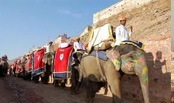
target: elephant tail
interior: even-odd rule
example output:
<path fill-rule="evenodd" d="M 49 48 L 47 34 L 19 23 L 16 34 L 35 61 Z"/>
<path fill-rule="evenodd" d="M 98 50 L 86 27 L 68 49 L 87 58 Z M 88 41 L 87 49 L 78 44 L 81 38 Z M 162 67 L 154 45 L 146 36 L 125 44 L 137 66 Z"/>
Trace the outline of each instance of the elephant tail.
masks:
<path fill-rule="evenodd" d="M 81 82 L 83 77 L 83 67 L 80 63 L 79 68 L 79 77 L 78 81 Z"/>

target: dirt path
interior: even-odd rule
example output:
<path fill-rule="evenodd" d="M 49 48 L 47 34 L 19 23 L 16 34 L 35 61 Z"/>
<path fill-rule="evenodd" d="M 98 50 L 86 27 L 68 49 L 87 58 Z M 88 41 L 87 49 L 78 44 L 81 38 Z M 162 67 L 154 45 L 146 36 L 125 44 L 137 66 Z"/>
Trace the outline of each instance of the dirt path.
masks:
<path fill-rule="evenodd" d="M 79 94 L 77 95 L 71 95 L 70 93 L 70 89 L 68 88 L 63 89 L 61 88 L 56 88 L 51 84 L 46 85 L 41 83 L 36 84 L 30 81 L 25 81 L 22 79 L 14 77 L 3 77 L 5 78 L 0 78 L 0 103 L 85 103 L 85 90 L 81 89 Z M 163 75 L 162 80 L 158 79 L 158 81 L 150 83 L 151 87 L 150 91 L 150 95 L 151 103 L 170 103 L 170 98 L 168 90 L 170 87 L 167 86 L 169 82 L 164 82 L 163 80 L 168 80 L 168 76 Z M 132 91 L 130 89 L 126 89 L 127 87 L 132 88 L 129 82 L 133 81 L 133 77 L 131 80 L 129 76 L 127 76 L 123 78 L 122 86 L 123 90 L 123 99 L 128 101 L 130 101 L 126 103 L 143 103 L 143 99 L 141 95 L 136 94 Z M 111 95 L 110 91 L 107 95 L 104 95 L 104 91 L 100 90 L 99 94 L 98 92 L 95 99 L 95 103 L 111 103 L 112 97 L 111 99 Z M 137 87 L 139 88 L 136 88 L 137 92 L 141 92 L 141 88 Z M 136 83 L 137 85 L 138 83 L 138 78 Z M 125 80 L 128 79 L 130 80 Z M 172 95 L 174 94 L 173 92 Z"/>
<path fill-rule="evenodd" d="M 0 96 L 1 100 L 0 98 L 0 103 L 37 103 L 35 102 L 40 103 L 45 103 L 43 102 L 42 102 L 42 98 L 36 95 L 34 91 L 21 85 L 22 81 L 11 77 L 3 77 L 5 78 L 0 78 Z M 19 80 L 21 83 L 18 82 Z"/>
<path fill-rule="evenodd" d="M 7 77 L 3 78 L 0 78 L 0 103 L 85 103 L 85 91 L 83 90 L 81 90 L 79 95 L 72 95 L 71 96 L 70 91 L 67 87 L 66 89 L 52 87 L 54 86 L 50 84 L 46 85 L 45 85 L 41 83 L 37 84 L 34 83 L 29 81 L 25 81 L 19 78 L 11 77 Z M 102 92 L 96 95 L 95 103 L 107 103 L 112 101 L 110 100 L 112 100 L 110 95 L 103 95 Z"/>

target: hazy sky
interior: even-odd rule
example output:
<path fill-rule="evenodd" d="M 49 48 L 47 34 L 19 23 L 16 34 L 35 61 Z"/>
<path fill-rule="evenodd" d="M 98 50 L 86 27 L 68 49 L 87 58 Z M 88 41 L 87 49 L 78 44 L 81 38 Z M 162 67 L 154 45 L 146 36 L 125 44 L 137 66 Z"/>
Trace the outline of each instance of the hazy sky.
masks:
<path fill-rule="evenodd" d="M 93 15 L 95 13 L 120 1 L 121 0 L 0 0 L 0 57 L 6 54 L 7 55 L 9 59 L 13 59 L 26 53 L 34 46 L 40 46 L 47 43 L 54 40 L 54 38 L 61 34 L 65 33 L 66 34 L 70 37 L 74 37 L 81 33 L 87 25 L 92 25 Z"/>

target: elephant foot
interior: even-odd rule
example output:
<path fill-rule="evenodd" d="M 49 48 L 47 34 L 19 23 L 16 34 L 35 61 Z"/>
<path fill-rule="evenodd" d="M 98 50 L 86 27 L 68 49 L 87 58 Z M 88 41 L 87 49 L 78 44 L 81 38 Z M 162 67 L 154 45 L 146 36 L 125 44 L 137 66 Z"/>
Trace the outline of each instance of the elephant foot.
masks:
<path fill-rule="evenodd" d="M 67 87 L 65 85 L 65 83 L 61 83 L 61 87 L 63 88 Z"/>
<path fill-rule="evenodd" d="M 55 81 L 53 83 L 54 87 L 58 87 L 59 85 L 57 80 L 53 80 Z"/>
<path fill-rule="evenodd" d="M 79 93 L 80 92 L 76 90 L 72 90 L 71 88 L 71 95 L 78 95 Z"/>

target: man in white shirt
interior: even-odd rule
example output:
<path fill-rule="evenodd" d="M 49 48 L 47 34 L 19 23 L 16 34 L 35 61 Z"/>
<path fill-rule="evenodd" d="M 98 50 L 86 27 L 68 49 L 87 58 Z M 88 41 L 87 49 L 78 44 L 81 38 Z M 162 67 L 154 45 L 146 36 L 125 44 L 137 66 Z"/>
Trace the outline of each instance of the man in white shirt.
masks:
<path fill-rule="evenodd" d="M 86 49 L 82 42 L 80 42 L 80 38 L 78 38 L 80 37 L 76 38 L 73 44 L 74 53 L 73 54 L 73 59 L 74 57 L 72 64 L 70 65 L 78 64 L 80 61 L 84 52 L 86 51 Z"/>
<path fill-rule="evenodd" d="M 73 44 L 73 49 L 74 47 L 75 52 L 80 51 L 85 51 L 86 49 L 82 42 L 80 42 L 80 38 L 77 38 Z"/>
<path fill-rule="evenodd" d="M 51 41 L 47 44 L 46 49 L 46 53 L 50 53 L 49 52 L 53 53 L 54 51 L 53 46 L 53 42 Z"/>
<path fill-rule="evenodd" d="M 124 16 L 123 16 L 119 18 L 120 24 L 115 30 L 115 32 L 116 40 L 115 45 L 118 45 L 119 46 L 121 42 L 126 40 L 130 40 L 130 38 L 132 30 L 132 26 L 130 27 L 131 31 L 129 32 L 126 27 L 125 28 L 127 18 Z"/>

